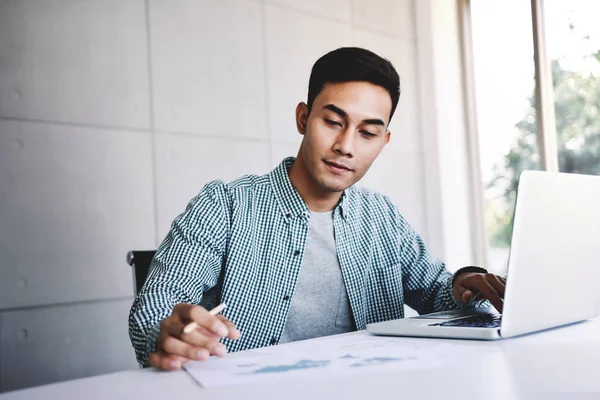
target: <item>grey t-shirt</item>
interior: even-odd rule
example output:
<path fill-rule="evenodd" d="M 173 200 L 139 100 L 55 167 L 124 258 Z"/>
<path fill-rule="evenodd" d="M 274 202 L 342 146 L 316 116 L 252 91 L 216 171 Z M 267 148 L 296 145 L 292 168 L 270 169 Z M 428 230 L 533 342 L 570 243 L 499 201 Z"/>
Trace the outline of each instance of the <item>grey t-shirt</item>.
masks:
<path fill-rule="evenodd" d="M 311 212 L 305 251 L 294 294 L 292 298 L 284 330 L 279 341 L 281 343 L 343 333 L 355 330 L 355 326 L 336 250 L 333 226 L 333 211 L 323 213 Z"/>

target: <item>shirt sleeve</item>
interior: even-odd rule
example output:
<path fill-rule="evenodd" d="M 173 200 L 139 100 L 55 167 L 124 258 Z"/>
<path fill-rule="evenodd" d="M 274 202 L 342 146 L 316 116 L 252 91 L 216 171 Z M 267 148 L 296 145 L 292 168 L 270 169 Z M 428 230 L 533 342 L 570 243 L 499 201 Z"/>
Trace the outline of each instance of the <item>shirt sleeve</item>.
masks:
<path fill-rule="evenodd" d="M 155 350 L 161 321 L 170 315 L 174 306 L 179 303 L 200 304 L 204 293 L 217 284 L 228 240 L 229 224 L 229 212 L 227 186 L 221 181 L 213 181 L 205 186 L 197 196 L 190 201 L 185 211 L 175 219 L 166 237 L 159 247 L 150 267 L 146 281 L 133 303 L 129 316 L 129 334 L 139 363 L 147 367 L 150 354 Z"/>
<path fill-rule="evenodd" d="M 402 280 L 405 303 L 421 315 L 429 313 L 476 306 L 480 306 L 483 302 L 477 301 L 466 304 L 462 304 L 454 298 L 452 282 L 454 275 L 446 269 L 445 264 L 431 255 L 420 236 L 399 212 L 395 206 L 391 205 L 394 209 L 395 219 L 397 221 L 400 240 L 400 257 L 402 268 Z"/>

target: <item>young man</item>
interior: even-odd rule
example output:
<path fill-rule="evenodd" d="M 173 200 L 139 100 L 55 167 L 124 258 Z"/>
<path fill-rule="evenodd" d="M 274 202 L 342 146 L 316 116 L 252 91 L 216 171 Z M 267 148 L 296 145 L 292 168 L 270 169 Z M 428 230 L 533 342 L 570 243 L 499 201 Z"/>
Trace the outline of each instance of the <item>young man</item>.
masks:
<path fill-rule="evenodd" d="M 245 176 L 231 183 L 216 181 L 207 184 L 175 221 L 153 260 L 147 280 L 132 307 L 129 321 L 131 338 L 139 363 L 165 369 L 176 369 L 189 360 L 204 360 L 213 355 L 361 329 L 368 323 L 404 317 L 405 302 L 420 314 L 462 307 L 478 294 L 501 311 L 505 281 L 476 267 L 463 268 L 453 275 L 445 269 L 444 264 L 432 258 L 421 239 L 387 197 L 354 186 L 364 175 L 390 139 L 389 125 L 400 96 L 399 77 L 391 63 L 369 51 L 357 48 L 340 48 L 321 57 L 312 68 L 307 101 L 296 106 L 296 126 L 303 139 L 296 159 L 287 157 L 273 172 L 263 176 Z M 222 315 L 212 316 L 207 311 L 221 302 L 228 304 Z M 194 320 L 200 327 L 189 333 L 183 333 L 184 326 Z"/>

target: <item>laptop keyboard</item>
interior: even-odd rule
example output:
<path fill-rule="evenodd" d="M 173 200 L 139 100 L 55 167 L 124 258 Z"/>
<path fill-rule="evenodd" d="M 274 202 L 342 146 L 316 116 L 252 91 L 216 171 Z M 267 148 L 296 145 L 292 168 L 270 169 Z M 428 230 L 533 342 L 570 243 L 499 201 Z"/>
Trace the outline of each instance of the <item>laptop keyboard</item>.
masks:
<path fill-rule="evenodd" d="M 489 328 L 498 328 L 501 326 L 501 322 L 502 316 L 499 314 L 479 314 L 468 317 L 456 319 L 451 320 L 436 324 L 432 324 L 432 326 L 459 327 Z"/>

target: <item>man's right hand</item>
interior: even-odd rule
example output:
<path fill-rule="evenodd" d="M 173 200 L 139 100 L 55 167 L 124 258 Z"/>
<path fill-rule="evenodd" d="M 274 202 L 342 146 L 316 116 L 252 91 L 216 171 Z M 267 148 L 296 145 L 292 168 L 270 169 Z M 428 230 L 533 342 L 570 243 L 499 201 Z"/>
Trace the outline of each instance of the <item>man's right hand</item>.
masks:
<path fill-rule="evenodd" d="M 207 360 L 211 354 L 218 356 L 224 356 L 227 351 L 225 346 L 218 341 L 223 337 L 236 341 L 241 336 L 234 324 L 221 315 L 214 316 L 201 306 L 181 303 L 175 306 L 171 315 L 161 322 L 159 334 L 156 345 L 156 351 L 150 355 L 149 362 L 151 366 L 165 370 L 174 370 L 179 368 L 186 362 L 192 360 Z M 189 333 L 183 333 L 184 326 L 194 321 L 200 326 L 195 330 Z"/>

